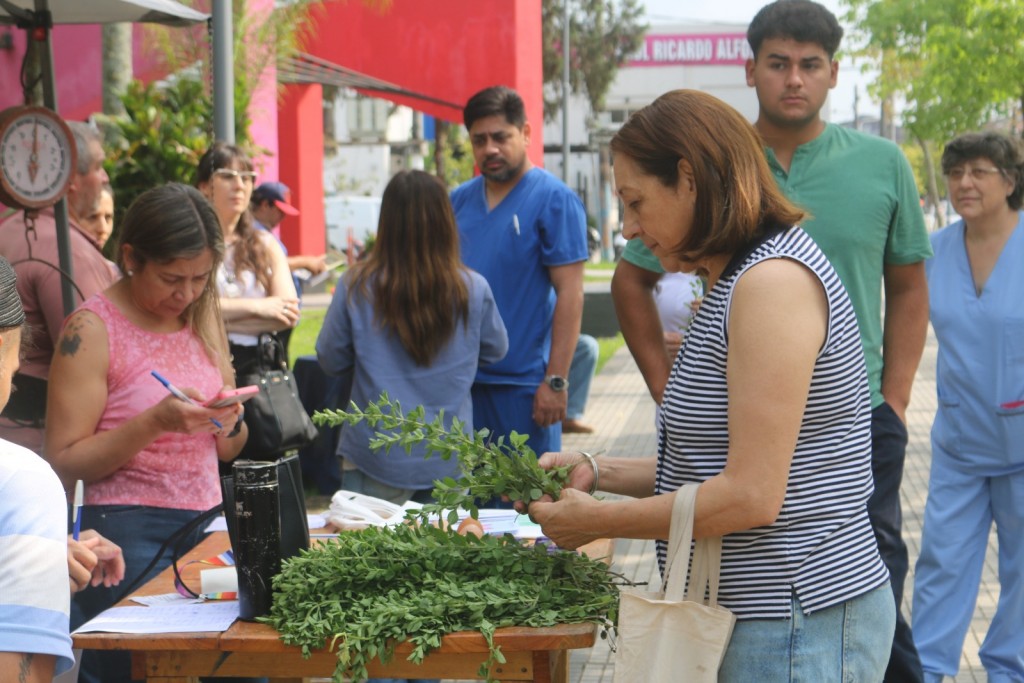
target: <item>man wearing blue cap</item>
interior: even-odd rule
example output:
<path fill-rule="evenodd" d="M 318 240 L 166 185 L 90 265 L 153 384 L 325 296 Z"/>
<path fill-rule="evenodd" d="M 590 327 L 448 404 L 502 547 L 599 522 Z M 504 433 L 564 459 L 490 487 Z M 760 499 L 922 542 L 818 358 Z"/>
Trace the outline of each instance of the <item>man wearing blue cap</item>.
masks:
<path fill-rule="evenodd" d="M 286 216 L 298 216 L 300 211 L 291 204 L 290 188 L 280 182 L 264 182 L 254 189 L 251 197 L 250 208 L 257 227 L 269 231 L 280 241 L 280 224 Z M 304 269 L 315 275 L 325 270 L 326 255 L 319 256 L 289 255 L 285 249 L 290 271 Z M 301 283 L 296 279 L 296 291 L 301 294 Z"/>

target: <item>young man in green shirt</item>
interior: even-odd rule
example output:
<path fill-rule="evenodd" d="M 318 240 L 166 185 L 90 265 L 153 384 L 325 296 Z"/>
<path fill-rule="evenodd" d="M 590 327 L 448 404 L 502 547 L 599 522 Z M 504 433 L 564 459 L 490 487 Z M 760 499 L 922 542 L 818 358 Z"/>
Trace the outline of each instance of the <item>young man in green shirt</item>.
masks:
<path fill-rule="evenodd" d="M 928 301 L 924 262 L 931 252 L 912 172 L 900 149 L 891 142 L 824 122 L 819 112 L 837 80 L 838 64 L 834 59 L 843 31 L 830 11 L 809 0 L 779 0 L 761 9 L 752 22 L 747 33 L 754 56 L 746 65 L 747 83 L 757 91 L 760 111 L 755 126 L 764 141 L 770 168 L 788 197 L 811 214 L 802 224 L 829 258 L 846 287 L 857 314 L 872 395 L 873 472 L 876 486 L 867 506 L 881 553 L 890 573 L 898 609 L 908 566 L 907 548 L 901 537 L 902 517 L 899 495 L 907 438 L 905 415 L 914 376 L 923 351 L 928 321 Z M 662 332 L 651 292 L 662 271 L 657 259 L 636 239 L 627 248 L 613 278 L 612 293 L 624 335 L 655 400 L 660 402 L 672 363 L 661 342 Z M 899 615 L 886 681 L 913 683 L 924 679 L 907 622 Z"/>

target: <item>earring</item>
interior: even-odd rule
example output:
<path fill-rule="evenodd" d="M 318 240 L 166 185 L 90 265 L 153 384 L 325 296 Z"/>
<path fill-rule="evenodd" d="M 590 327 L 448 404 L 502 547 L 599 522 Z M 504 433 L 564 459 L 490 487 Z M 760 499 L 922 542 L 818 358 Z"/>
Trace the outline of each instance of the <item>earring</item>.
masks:
<path fill-rule="evenodd" d="M 130 269 L 129 268 L 126 272 L 126 273 L 128 277 L 132 277 L 134 275 L 134 271 Z"/>

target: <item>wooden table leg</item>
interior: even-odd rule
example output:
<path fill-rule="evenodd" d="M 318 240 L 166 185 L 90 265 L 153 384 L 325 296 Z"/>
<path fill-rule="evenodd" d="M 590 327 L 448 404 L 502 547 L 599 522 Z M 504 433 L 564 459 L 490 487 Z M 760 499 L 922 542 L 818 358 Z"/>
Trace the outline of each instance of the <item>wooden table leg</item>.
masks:
<path fill-rule="evenodd" d="M 534 683 L 569 683 L 569 658 L 567 650 L 556 650 L 554 651 L 541 651 L 533 653 L 534 673 Z"/>

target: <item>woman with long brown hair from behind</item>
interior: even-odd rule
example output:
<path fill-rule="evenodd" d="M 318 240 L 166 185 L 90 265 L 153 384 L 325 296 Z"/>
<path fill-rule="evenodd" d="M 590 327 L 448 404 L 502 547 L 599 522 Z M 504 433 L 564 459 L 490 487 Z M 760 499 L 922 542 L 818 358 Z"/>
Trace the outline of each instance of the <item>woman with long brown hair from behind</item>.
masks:
<path fill-rule="evenodd" d="M 385 392 L 404 406 L 424 405 L 428 421 L 443 410 L 447 424 L 455 417 L 470 426 L 472 422 L 471 386 L 478 366 L 499 361 L 507 351 L 508 337 L 486 280 L 461 263 L 457 227 L 447 193 L 438 179 L 421 171 L 401 171 L 392 178 L 384 192 L 376 241 L 368 258 L 348 271 L 339 283 L 316 344 L 319 363 L 329 375 L 354 372 L 351 400 L 362 408 Z M 397 502 L 429 500 L 434 480 L 454 475 L 458 463 L 434 457 L 425 460 L 423 448 L 415 448 L 409 453 L 394 451 L 384 458 L 369 449 L 371 428 L 361 423 L 343 429 L 337 452 L 342 461 L 342 488 Z"/>

